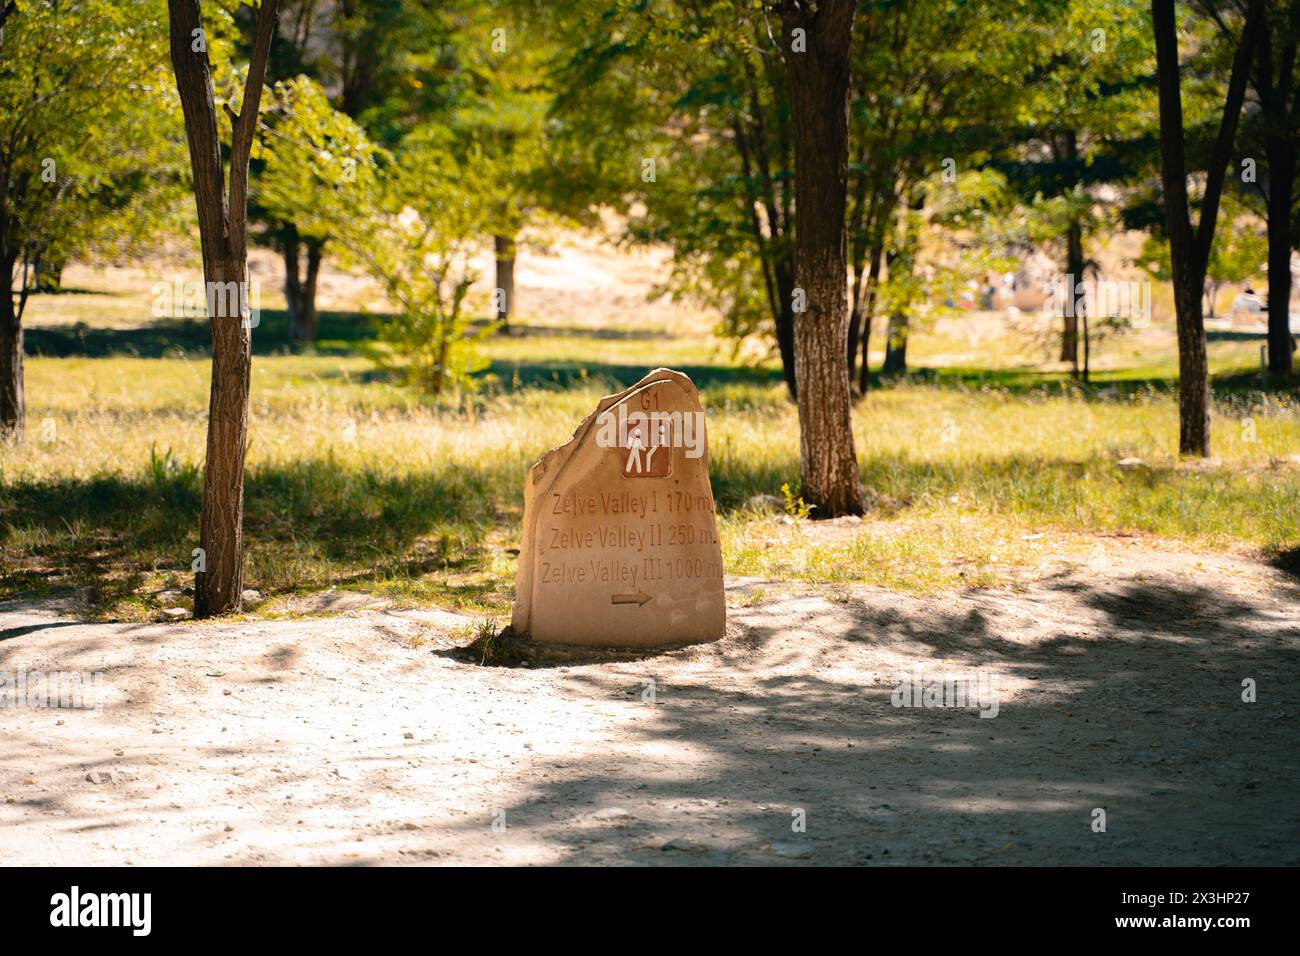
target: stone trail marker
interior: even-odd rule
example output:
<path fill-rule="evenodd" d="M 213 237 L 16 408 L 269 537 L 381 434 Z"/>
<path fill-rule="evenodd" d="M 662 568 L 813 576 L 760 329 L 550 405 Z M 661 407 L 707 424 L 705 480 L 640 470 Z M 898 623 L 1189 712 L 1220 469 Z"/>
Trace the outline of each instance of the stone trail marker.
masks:
<path fill-rule="evenodd" d="M 629 389 L 604 398 L 566 443 L 548 452 L 529 470 L 525 492 L 524 519 L 511 630 L 518 637 L 544 643 L 617 647 L 676 645 L 714 640 L 724 636 L 725 618 L 722 560 L 710 482 L 704 416 L 697 389 L 684 373 L 658 368 Z"/>

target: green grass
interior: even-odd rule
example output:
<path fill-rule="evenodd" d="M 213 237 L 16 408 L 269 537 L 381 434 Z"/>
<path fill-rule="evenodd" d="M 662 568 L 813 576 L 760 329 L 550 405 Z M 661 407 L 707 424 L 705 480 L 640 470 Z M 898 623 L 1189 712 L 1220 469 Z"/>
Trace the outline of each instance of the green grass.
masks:
<path fill-rule="evenodd" d="M 662 364 L 684 369 L 699 383 L 709 414 L 711 468 L 728 573 L 835 585 L 856 582 L 930 592 L 962 584 L 1000 585 L 1052 558 L 1086 555 L 1100 533 L 1136 533 L 1175 546 L 1288 554 L 1300 547 L 1300 417 L 1296 390 L 1262 393 L 1254 375 L 1258 342 L 1228 337 L 1210 343 L 1219 396 L 1213 428 L 1216 459 L 1205 465 L 1179 462 L 1169 330 L 1153 330 L 1140 356 L 1118 343 L 1088 390 L 1066 383 L 1059 371 L 1031 363 L 1022 343 L 990 337 L 973 344 L 942 332 L 915 334 L 910 349 L 919 374 L 877 386 L 855 412 L 857 449 L 874 507 L 863 524 L 800 522 L 747 509 L 750 497 L 798 487 L 798 422 L 775 367 L 738 365 L 728 345 L 703 334 L 670 336 L 660 328 L 599 330 L 536 325 L 527 335 L 490 340 L 491 375 L 481 393 L 430 399 L 391 381 L 353 351 L 365 325 L 356 315 L 330 315 L 325 345 L 296 355 L 276 341 L 278 316 L 269 312 L 254 364 L 246 496 L 247 584 L 274 598 L 333 586 L 381 592 L 410 603 L 436 602 L 498 617 L 509 613 L 526 469 L 543 451 L 565 439 L 601 395 Z M 144 618 L 158 606 L 152 592 L 189 585 L 190 550 L 196 547 L 208 377 L 204 335 L 185 324 L 82 335 L 89 355 L 72 356 L 65 326 L 33 336 L 44 354 L 28 361 L 29 442 L 0 452 L 0 598 L 87 586 L 101 615 Z M 1125 457 L 1142 457 L 1150 467 L 1129 472 L 1116 466 Z"/>

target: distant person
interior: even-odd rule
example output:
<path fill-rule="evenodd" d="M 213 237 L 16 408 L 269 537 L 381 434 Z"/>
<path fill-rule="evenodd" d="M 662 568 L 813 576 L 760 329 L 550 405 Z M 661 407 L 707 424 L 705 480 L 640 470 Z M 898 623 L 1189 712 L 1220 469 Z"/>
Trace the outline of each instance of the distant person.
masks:
<path fill-rule="evenodd" d="M 1264 310 L 1264 304 L 1249 284 L 1243 291 L 1234 298 L 1229 315 L 1231 321 L 1235 323 L 1239 313 L 1244 313 L 1249 320 L 1261 314 Z"/>

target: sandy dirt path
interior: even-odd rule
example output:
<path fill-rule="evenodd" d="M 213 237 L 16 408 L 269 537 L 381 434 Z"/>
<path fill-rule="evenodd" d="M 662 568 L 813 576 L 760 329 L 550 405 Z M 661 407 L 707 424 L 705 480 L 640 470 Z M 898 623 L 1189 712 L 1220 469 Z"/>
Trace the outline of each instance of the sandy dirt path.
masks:
<path fill-rule="evenodd" d="M 456 649 L 465 620 L 444 612 L 361 606 L 304 619 L 138 625 L 78 622 L 75 601 L 0 605 L 0 671 L 103 671 L 103 711 L 0 709 L 0 864 L 716 864 L 721 863 L 1300 864 L 1300 586 L 1284 573 L 1246 559 L 1135 552 L 1103 570 L 1062 568 L 1018 589 L 915 598 L 868 588 L 782 594 L 769 583 L 730 582 L 730 633 L 725 641 L 642 659 L 510 668 L 479 667 Z M 914 667 L 995 675 L 999 714 L 990 720 L 971 708 L 894 708 L 895 676 Z M 1244 678 L 1256 680 L 1258 702 L 1241 701 Z M 1092 832 L 1094 808 L 1106 810 L 1106 833 Z M 795 832 L 796 810 L 804 811 L 807 832 Z"/>

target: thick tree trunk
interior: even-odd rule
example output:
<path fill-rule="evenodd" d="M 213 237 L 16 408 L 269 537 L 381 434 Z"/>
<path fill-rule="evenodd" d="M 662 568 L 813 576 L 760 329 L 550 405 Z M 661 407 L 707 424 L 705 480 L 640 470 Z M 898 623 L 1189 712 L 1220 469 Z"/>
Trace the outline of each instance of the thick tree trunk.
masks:
<path fill-rule="evenodd" d="M 1210 453 L 1210 397 L 1207 352 L 1201 303 L 1200 284 L 1187 275 L 1174 281 L 1175 306 L 1177 314 L 1177 334 L 1179 353 L 1179 368 L 1180 454 L 1207 457 Z"/>
<path fill-rule="evenodd" d="M 195 617 L 203 617 L 240 609 L 243 586 L 243 547 L 242 526 L 244 491 L 244 471 L 248 426 L 248 399 L 251 370 L 251 332 L 242 308 L 233 315 L 219 314 L 228 310 L 210 308 L 210 323 L 213 342 L 213 353 L 200 542 L 207 568 L 196 577 Z M 205 262 L 205 280 L 209 283 L 247 282 L 246 263 L 228 257 L 210 265 Z"/>
<path fill-rule="evenodd" d="M 1188 195 L 1175 10 L 1174 0 L 1151 0 L 1155 42 L 1160 125 L 1161 170 L 1167 216 L 1179 350 L 1180 454 L 1206 457 L 1210 452 L 1210 396 L 1202 304 L 1205 276 L 1223 186 L 1245 92 L 1246 80 L 1264 12 L 1264 0 L 1251 0 L 1242 37 L 1235 55 L 1219 129 L 1208 166 L 1199 226 L 1192 228 Z"/>
<path fill-rule="evenodd" d="M 516 242 L 513 236 L 494 235 L 496 291 L 499 298 L 494 318 L 499 324 L 498 331 L 504 334 L 508 332 L 509 317 L 513 306 L 515 293 L 514 273 L 516 254 Z"/>
<path fill-rule="evenodd" d="M 848 104 L 851 38 L 855 6 L 853 0 L 824 0 L 814 7 L 792 0 L 782 4 L 785 50 L 795 146 L 796 284 L 806 292 L 807 308 L 795 314 L 794 329 L 796 374 L 801 435 L 802 495 L 820 519 L 863 512 L 863 499 L 852 431 L 850 387 L 845 359 L 848 327 L 846 221 L 848 158 Z M 794 30 L 803 29 L 806 43 L 804 53 L 793 50 Z"/>
<path fill-rule="evenodd" d="M 1292 370 L 1292 335 L 1290 330 L 1289 307 L 1292 286 L 1291 248 L 1293 186 L 1296 170 L 1296 153 L 1290 141 L 1272 137 L 1267 150 L 1269 170 L 1268 222 L 1268 372 L 1276 376 L 1288 376 Z"/>
<path fill-rule="evenodd" d="M 232 117 L 229 194 L 226 190 L 211 76 L 206 52 L 196 52 L 191 43 L 202 27 L 198 0 L 168 0 L 171 58 L 184 115 L 200 233 L 213 352 L 208 426 L 200 534 L 200 562 L 195 585 L 195 617 L 238 611 L 241 607 L 243 560 L 242 526 L 251 352 L 251 331 L 248 312 L 246 233 L 248 164 L 277 14 L 277 0 L 264 0 L 258 12 L 255 37 L 239 115 Z"/>
<path fill-rule="evenodd" d="M 14 260 L 0 262 L 0 440 L 17 444 L 22 442 L 25 434 L 25 401 L 23 328 L 14 302 L 12 283 Z"/>

